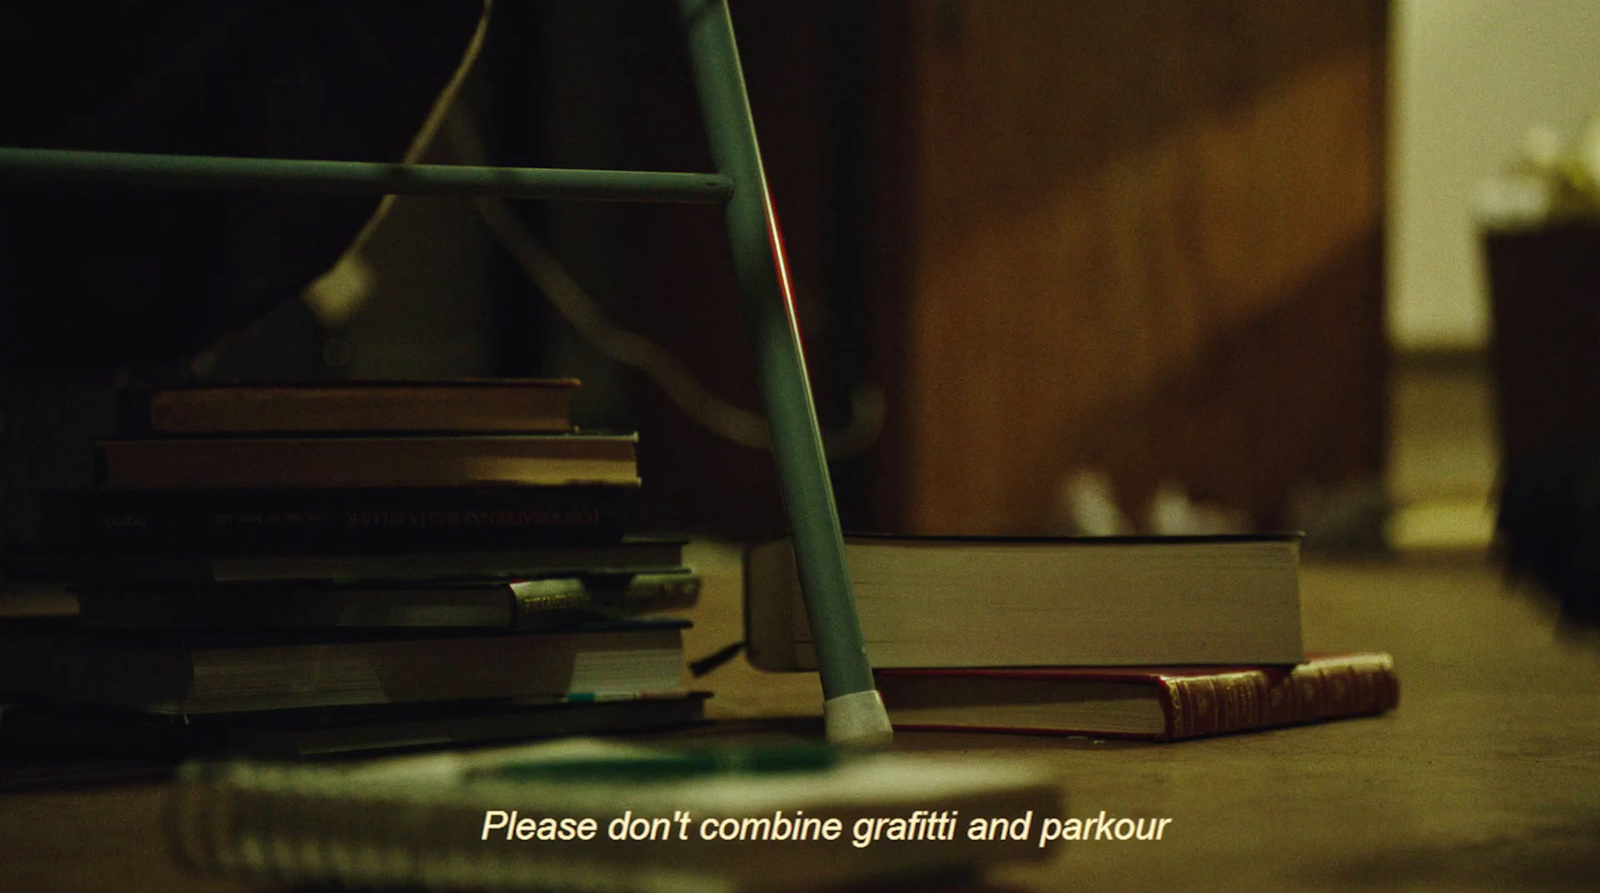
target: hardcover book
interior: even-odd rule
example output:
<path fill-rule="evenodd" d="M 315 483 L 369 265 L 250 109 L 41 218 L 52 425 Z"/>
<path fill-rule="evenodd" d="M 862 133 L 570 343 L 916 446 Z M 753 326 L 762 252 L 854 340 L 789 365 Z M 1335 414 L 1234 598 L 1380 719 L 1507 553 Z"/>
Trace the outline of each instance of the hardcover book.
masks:
<path fill-rule="evenodd" d="M 1298 573 L 1298 537 L 1260 536 L 1121 538 L 954 538 L 847 536 L 845 550 L 868 656 L 874 667 L 1084 666 L 1204 664 L 1241 665 L 1295 664 L 1303 660 Z M 760 669 L 782 671 L 815 669 L 815 656 L 790 544 L 785 540 L 751 548 L 746 561 L 746 628 L 749 660 Z"/>
<path fill-rule="evenodd" d="M 366 551 L 386 549 L 522 546 L 544 542 L 602 542 L 619 540 L 638 503 L 639 487 L 631 485 L 605 486 L 540 486 L 493 488 L 409 488 L 56 491 L 42 497 L 40 539 L 51 544 L 111 551 L 207 551 L 221 553 L 288 551 Z"/>
<path fill-rule="evenodd" d="M 286 582 L 400 584 L 443 581 L 515 580 L 564 575 L 593 575 L 669 572 L 682 567 L 684 539 L 631 539 L 616 543 L 578 543 L 529 548 L 428 551 L 237 554 L 104 552 L 46 547 L 14 550 L 4 555 L 4 572 L 19 579 L 115 586 L 146 582 L 205 587 L 223 583 Z"/>
<path fill-rule="evenodd" d="M 457 433 L 552 433 L 570 430 L 570 398 L 580 383 L 574 379 L 484 379 L 429 382 L 352 382 L 284 385 L 280 384 L 210 386 L 162 390 L 128 390 L 121 394 L 122 431 L 130 435 L 206 435 L 291 433 L 422 432 Z"/>
<path fill-rule="evenodd" d="M 1176 740 L 1380 713 L 1398 706 L 1399 686 L 1392 658 L 1382 652 L 1316 656 L 1294 667 L 1187 668 L 1181 667 L 1128 668 L 932 669 L 879 670 L 875 677 L 895 728 L 982 730 Z"/>
<path fill-rule="evenodd" d="M 636 435 L 499 435 L 110 440 L 99 442 L 102 486 L 114 490 L 391 487 L 395 488 L 539 486 L 580 484 L 637 485 Z"/>

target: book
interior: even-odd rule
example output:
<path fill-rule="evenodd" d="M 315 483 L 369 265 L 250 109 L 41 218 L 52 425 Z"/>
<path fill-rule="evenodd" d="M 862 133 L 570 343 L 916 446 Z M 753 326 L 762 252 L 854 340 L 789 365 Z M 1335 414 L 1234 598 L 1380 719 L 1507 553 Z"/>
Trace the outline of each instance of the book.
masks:
<path fill-rule="evenodd" d="M 579 543 L 515 549 L 371 552 L 334 552 L 315 554 L 240 554 L 100 552 L 83 549 L 50 547 L 16 548 L 4 553 L 4 572 L 20 580 L 50 580 L 83 584 L 125 585 L 135 583 L 164 583 L 193 586 L 251 582 L 413 583 L 435 581 L 513 580 L 565 575 L 665 572 L 682 567 L 684 539 L 635 539 L 614 543 Z"/>
<path fill-rule="evenodd" d="M 682 568 L 670 572 L 562 577 L 514 581 L 373 586 L 306 583 L 298 584 L 242 583 L 193 588 L 85 587 L 76 592 L 80 623 L 86 627 L 134 629 L 262 629 L 409 628 L 549 629 L 596 617 L 622 618 L 643 613 L 692 607 L 699 596 L 701 579 L 692 569 Z"/>
<path fill-rule="evenodd" d="M 0 705 L 0 754 L 22 757 L 45 754 L 53 757 L 106 755 L 155 759 L 225 755 L 280 759 L 482 745 L 550 737 L 652 731 L 704 723 L 705 692 L 659 692 L 639 694 L 510 701 L 463 701 L 176 716 L 89 706 L 36 703 Z"/>
<path fill-rule="evenodd" d="M 548 542 L 602 542 L 619 540 L 638 503 L 639 487 L 631 485 L 586 486 L 579 485 L 490 488 L 408 488 L 55 491 L 41 494 L 39 539 L 47 543 L 106 551 L 199 550 L 210 552 L 355 551 L 384 549 L 517 546 Z"/>
<path fill-rule="evenodd" d="M 599 623 L 560 631 L 472 635 L 459 631 L 429 635 L 416 630 L 405 637 L 274 633 L 269 635 L 86 630 L 71 622 L 15 621 L 0 625 L 0 701 L 50 700 L 179 715 L 316 707 L 478 699 L 539 698 L 681 690 L 683 621 L 641 620 Z"/>
<path fill-rule="evenodd" d="M 840 755 L 819 746 L 677 750 L 577 739 L 511 748 L 391 757 L 332 764 L 294 764 L 245 761 L 188 764 L 181 769 L 169 809 L 172 846 L 182 861 L 205 872 L 317 886 L 497 890 L 582 890 L 591 893 L 720 893 L 864 888 L 873 883 L 968 879 L 988 864 L 1047 861 L 1057 850 L 1039 843 L 1045 821 L 1059 822 L 1064 800 L 1047 773 L 1020 761 L 977 761 L 908 754 Z"/>
<path fill-rule="evenodd" d="M 1232 667 L 916 669 L 879 670 L 875 678 L 895 728 L 984 730 L 1138 738 L 1169 741 L 1380 713 L 1398 706 L 1398 679 L 1391 656 L 1379 652 L 1317 656 L 1292 667 Z"/>
<path fill-rule="evenodd" d="M 846 536 L 845 550 L 868 656 L 874 667 L 918 667 L 1211 664 L 1246 665 L 1296 664 L 1303 660 L 1298 575 L 1299 538 L 1286 536 L 1054 538 L 956 538 Z M 790 544 L 783 540 L 750 549 L 746 562 L 746 631 L 749 660 L 758 668 L 775 671 L 814 670 L 815 656 Z"/>
<path fill-rule="evenodd" d="M 223 385 L 154 390 L 129 389 L 119 394 L 120 429 L 131 436 L 299 433 L 412 432 L 485 433 L 552 433 L 570 430 L 570 400 L 580 382 L 574 379 L 480 379 L 427 382 L 350 382 L 311 384 Z"/>
<path fill-rule="evenodd" d="M 528 486 L 582 484 L 637 485 L 636 435 L 500 435 L 104 440 L 98 446 L 101 485 L 112 490 L 390 487 L 395 488 Z"/>

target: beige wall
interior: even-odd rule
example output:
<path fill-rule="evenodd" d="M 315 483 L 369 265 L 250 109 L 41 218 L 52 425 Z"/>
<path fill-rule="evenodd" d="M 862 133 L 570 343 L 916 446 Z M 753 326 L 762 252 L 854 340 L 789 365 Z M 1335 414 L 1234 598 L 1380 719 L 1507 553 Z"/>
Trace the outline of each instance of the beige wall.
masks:
<path fill-rule="evenodd" d="M 1600 103 L 1600 3 L 1595 0 L 1393 0 L 1391 25 L 1392 59 L 1387 266 L 1388 328 L 1392 342 L 1401 349 L 1483 347 L 1488 333 L 1488 304 L 1472 215 L 1478 185 L 1502 169 L 1517 152 L 1529 127 L 1546 123 L 1570 140 Z"/>

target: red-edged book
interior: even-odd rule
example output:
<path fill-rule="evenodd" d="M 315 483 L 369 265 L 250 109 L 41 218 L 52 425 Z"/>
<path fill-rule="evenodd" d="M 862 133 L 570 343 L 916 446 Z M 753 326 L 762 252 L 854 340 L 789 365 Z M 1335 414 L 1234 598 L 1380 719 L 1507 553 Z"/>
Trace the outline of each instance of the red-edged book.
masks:
<path fill-rule="evenodd" d="M 1400 688 L 1391 655 L 1381 653 L 1315 655 L 1302 664 L 1282 667 L 1153 667 L 886 669 L 877 671 L 877 684 L 895 728 L 1051 733 L 1160 740 L 1176 740 L 1380 713 L 1397 707 Z"/>

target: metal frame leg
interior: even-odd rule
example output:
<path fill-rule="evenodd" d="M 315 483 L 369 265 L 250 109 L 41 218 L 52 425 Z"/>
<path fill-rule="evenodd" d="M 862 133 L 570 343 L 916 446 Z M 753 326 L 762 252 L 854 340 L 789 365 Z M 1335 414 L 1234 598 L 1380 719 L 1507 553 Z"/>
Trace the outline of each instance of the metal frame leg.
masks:
<path fill-rule="evenodd" d="M 839 522 L 805 366 L 781 236 L 768 190 L 726 0 L 680 0 L 690 57 L 711 152 L 717 171 L 731 178 L 735 187 L 726 207 L 726 225 L 758 369 L 758 374 L 825 696 L 824 711 L 830 743 L 858 746 L 886 745 L 893 736 L 867 660 L 845 556 Z"/>

